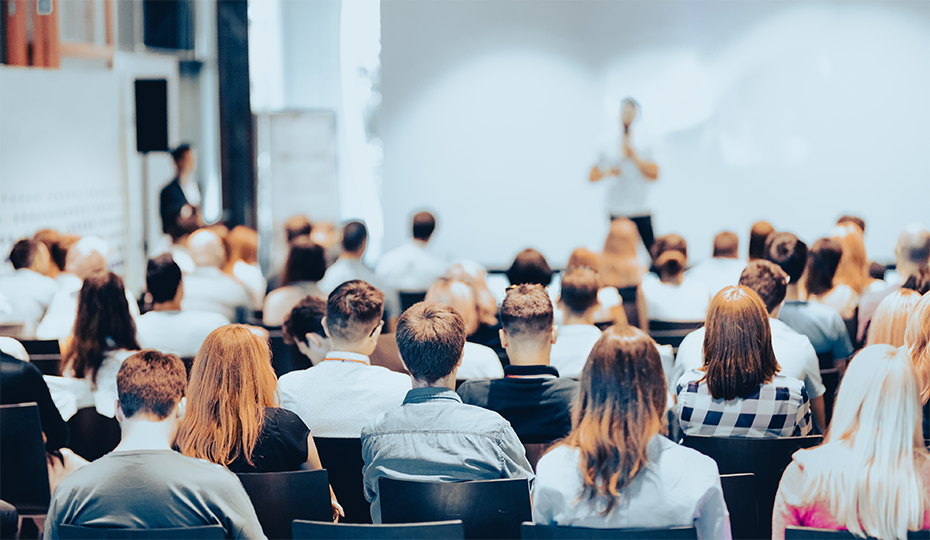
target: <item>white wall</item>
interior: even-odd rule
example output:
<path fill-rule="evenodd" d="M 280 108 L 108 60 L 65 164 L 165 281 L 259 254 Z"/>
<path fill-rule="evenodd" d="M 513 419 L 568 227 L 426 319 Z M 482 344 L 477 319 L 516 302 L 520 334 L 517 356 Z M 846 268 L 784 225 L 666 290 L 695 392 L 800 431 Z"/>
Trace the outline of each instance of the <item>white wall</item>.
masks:
<path fill-rule="evenodd" d="M 436 208 L 440 222 L 435 248 L 444 256 L 473 258 L 491 266 L 504 267 L 525 245 L 535 246 L 560 265 L 575 246 L 601 247 L 607 227 L 602 201 L 604 187 L 587 183 L 587 170 L 615 138 L 618 101 L 631 94 L 644 106 L 641 127 L 650 131 L 662 175 L 654 193 L 654 218 L 658 234 L 677 232 L 689 239 L 693 261 L 709 255 L 713 234 L 728 228 L 740 233 L 744 250 L 750 224 L 764 218 L 811 241 L 827 233 L 837 216 L 851 212 L 867 218 L 867 247 L 873 259 L 891 261 L 898 231 L 910 221 L 930 222 L 930 6 L 919 2 L 584 2 L 464 1 L 428 2 L 393 0 L 382 4 L 382 95 L 380 130 L 384 141 L 383 192 L 387 249 L 407 237 L 409 213 L 422 206 Z"/>

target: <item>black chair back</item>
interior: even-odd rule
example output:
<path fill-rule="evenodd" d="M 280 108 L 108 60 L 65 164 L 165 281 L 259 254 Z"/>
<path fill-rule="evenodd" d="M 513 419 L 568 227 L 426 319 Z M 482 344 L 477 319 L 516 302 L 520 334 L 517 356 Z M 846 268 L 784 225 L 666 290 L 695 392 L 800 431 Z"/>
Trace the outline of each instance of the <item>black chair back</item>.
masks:
<path fill-rule="evenodd" d="M 863 540 L 863 538 L 856 536 L 848 531 L 841 531 L 821 529 L 805 527 L 794 527 L 790 526 L 786 528 L 785 535 L 785 540 Z M 908 531 L 907 538 L 911 540 L 917 540 L 930 539 L 930 531 L 924 530 L 922 531 Z M 872 536 L 866 538 L 874 540 Z"/>
<path fill-rule="evenodd" d="M 351 524 L 295 520 L 292 525 L 293 531 L 293 539 L 300 540 L 330 539 L 336 540 L 464 540 L 464 528 L 461 520 L 404 524 Z"/>
<path fill-rule="evenodd" d="M 637 298 L 638 286 L 633 286 L 631 287 L 617 287 L 617 290 L 622 300 L 622 306 L 629 325 L 639 328 L 643 328 L 639 319 L 639 312 L 637 304 Z"/>
<path fill-rule="evenodd" d="M 740 473 L 738 474 L 725 474 L 720 477 L 724 497 L 730 516 L 732 538 L 736 540 L 762 538 L 768 536 L 768 531 L 759 530 L 758 505 L 756 495 L 756 484 L 755 475 L 751 473 Z"/>
<path fill-rule="evenodd" d="M 285 343 L 281 327 L 266 327 L 269 333 L 269 341 L 272 357 L 272 366 L 278 378 L 289 372 L 308 368 L 312 366 L 311 361 L 304 355 L 299 350 L 296 345 L 289 344 Z"/>
<path fill-rule="evenodd" d="M 60 373 L 60 366 L 61 354 L 58 340 L 22 340 L 21 342 L 26 351 L 29 355 L 30 361 L 39 368 L 43 375 L 58 376 Z"/>
<path fill-rule="evenodd" d="M 408 523 L 462 519 L 466 538 L 471 539 L 505 538 L 510 539 L 520 539 L 520 523 L 531 520 L 531 512 L 528 480 L 524 478 L 457 482 L 423 482 L 405 481 L 382 477 L 379 481 L 379 487 L 382 522 L 387 523 Z"/>
<path fill-rule="evenodd" d="M 820 370 L 826 370 L 835 368 L 835 358 L 832 351 L 825 351 L 817 354 Z"/>
<path fill-rule="evenodd" d="M 724 438 L 700 436 L 686 436 L 682 442 L 684 446 L 692 448 L 712 458 L 717 462 L 720 474 L 751 473 L 755 475 L 760 530 L 768 532 L 771 528 L 771 519 L 776 492 L 782 475 L 797 450 L 816 446 L 822 443 L 822 436 L 817 436 L 778 438 Z"/>
<path fill-rule="evenodd" d="M 663 321 L 657 320 L 649 320 L 649 334 L 658 345 L 671 345 L 676 351 L 680 344 L 687 335 L 693 331 L 700 328 L 704 325 L 704 321 L 686 322 Z"/>
<path fill-rule="evenodd" d="M 43 515 L 47 513 L 50 500 L 49 478 L 39 413 L 37 404 L 33 402 L 0 406 L 0 484 L 0 499 L 13 505 L 21 516 Z"/>
<path fill-rule="evenodd" d="M 627 529 L 575 527 L 565 526 L 543 525 L 528 522 L 521 524 L 521 539 L 526 540 L 627 540 L 650 539 L 697 539 L 697 533 L 695 527 L 649 528 L 633 528 Z"/>
<path fill-rule="evenodd" d="M 399 297 L 401 314 L 415 304 L 425 300 L 426 291 L 418 292 L 408 292 L 402 291 L 398 293 Z"/>
<path fill-rule="evenodd" d="M 142 529 L 120 528 L 102 528 L 63 524 L 58 526 L 59 536 L 62 540 L 220 540 L 226 538 L 226 533 L 222 525 L 180 528 L 162 528 Z"/>
<path fill-rule="evenodd" d="M 821 428 L 825 431 L 831 420 L 836 397 L 841 380 L 841 372 L 837 367 L 830 369 L 823 369 L 820 371 L 823 383 L 827 389 L 823 395 L 825 414 L 827 425 Z"/>
<path fill-rule="evenodd" d="M 372 522 L 370 512 L 370 505 L 365 498 L 362 471 L 364 465 L 360 438 L 331 438 L 313 437 L 323 467 L 327 470 L 330 485 L 345 513 L 345 517 L 339 520 L 344 523 L 370 524 Z"/>
<path fill-rule="evenodd" d="M 70 448 L 77 454 L 89 461 L 95 460 L 105 455 L 117 447 L 121 439 L 121 431 L 119 423 L 115 418 L 110 418 L 99 414 L 93 406 L 78 410 L 67 422 L 70 434 Z"/>
<path fill-rule="evenodd" d="M 322 469 L 311 471 L 299 471 L 256 473 L 237 473 L 238 477 L 250 498 L 265 535 L 272 539 L 291 539 L 291 522 L 296 519 L 319 521 L 332 520 L 332 510 L 327 471 Z"/>

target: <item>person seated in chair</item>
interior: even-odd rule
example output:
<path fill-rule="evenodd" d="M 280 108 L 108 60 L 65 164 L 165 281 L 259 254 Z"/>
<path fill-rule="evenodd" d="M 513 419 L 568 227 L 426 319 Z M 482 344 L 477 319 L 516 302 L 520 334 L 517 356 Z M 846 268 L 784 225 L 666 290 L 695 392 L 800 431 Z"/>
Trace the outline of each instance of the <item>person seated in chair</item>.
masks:
<path fill-rule="evenodd" d="M 465 325 L 460 315 L 449 306 L 430 302 L 421 302 L 408 309 L 398 321 L 397 341 L 400 354 L 414 382 L 402 405 L 381 415 L 363 429 L 361 438 L 364 463 L 363 472 L 365 497 L 371 504 L 372 523 L 382 523 L 378 480 L 383 477 L 408 480 L 447 482 L 509 478 L 529 478 L 531 488 L 534 476 L 523 446 L 510 424 L 496 412 L 465 404 L 454 390 L 457 369 L 461 362 L 465 340 Z"/>
<path fill-rule="evenodd" d="M 597 272 L 591 268 L 576 267 L 567 269 L 561 281 L 560 296 L 558 302 L 563 314 L 562 323 L 558 328 L 557 341 L 552 345 L 550 364 L 557 369 L 562 377 L 579 377 L 592 348 L 601 336 L 601 331 L 594 323 L 594 313 L 600 306 L 598 299 L 599 291 L 599 284 Z"/>
<path fill-rule="evenodd" d="M 435 218 L 431 213 L 423 211 L 415 214 L 412 220 L 412 240 L 384 254 L 379 261 L 376 268 L 376 273 L 388 287 L 395 291 L 414 292 L 425 292 L 433 282 L 443 274 L 445 267 L 435 256 L 428 251 L 428 245 L 437 224 Z M 400 305 L 400 299 L 396 305 Z"/>
<path fill-rule="evenodd" d="M 116 408 L 122 431 L 121 442 L 113 452 L 81 468 L 59 484 L 51 500 L 44 528 L 45 540 L 60 538 L 60 525 L 144 529 L 194 527 L 222 525 L 228 538 L 265 538 L 249 498 L 235 475 L 219 465 L 181 455 L 170 448 L 186 405 L 186 375 L 184 365 L 178 357 L 146 349 L 124 360 L 117 376 L 118 398 Z"/>

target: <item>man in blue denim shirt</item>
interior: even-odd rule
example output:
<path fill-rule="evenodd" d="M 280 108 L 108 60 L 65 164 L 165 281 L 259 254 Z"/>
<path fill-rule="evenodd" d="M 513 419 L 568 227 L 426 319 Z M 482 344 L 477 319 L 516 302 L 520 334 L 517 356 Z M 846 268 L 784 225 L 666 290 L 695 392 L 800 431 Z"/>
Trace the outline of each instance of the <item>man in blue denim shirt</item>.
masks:
<path fill-rule="evenodd" d="M 413 389 L 409 391 L 401 407 L 383 414 L 363 429 L 361 434 L 365 496 L 371 504 L 372 523 L 381 523 L 378 482 L 381 477 L 409 480 L 444 482 L 509 478 L 529 478 L 531 490 L 535 474 L 525 456 L 524 448 L 510 424 L 496 412 L 465 404 L 454 390 L 456 371 L 461 362 L 465 340 L 465 327 L 462 317 L 448 305 L 422 302 L 408 309 L 399 320 L 396 332 L 397 345 L 402 359 L 413 379 Z"/>

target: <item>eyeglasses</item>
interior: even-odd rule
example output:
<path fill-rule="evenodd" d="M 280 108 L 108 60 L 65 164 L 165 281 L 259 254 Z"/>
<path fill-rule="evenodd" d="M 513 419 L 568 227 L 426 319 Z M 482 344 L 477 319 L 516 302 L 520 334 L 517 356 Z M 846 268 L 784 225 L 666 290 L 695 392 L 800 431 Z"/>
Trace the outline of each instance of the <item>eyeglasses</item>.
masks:
<path fill-rule="evenodd" d="M 527 283 L 523 284 L 510 285 L 505 291 L 509 294 L 513 290 L 521 286 L 524 286 L 532 288 L 545 288 L 543 285 L 535 283 Z"/>

